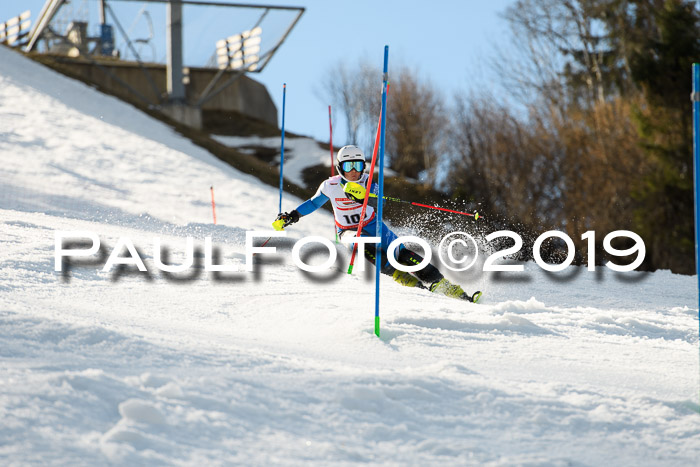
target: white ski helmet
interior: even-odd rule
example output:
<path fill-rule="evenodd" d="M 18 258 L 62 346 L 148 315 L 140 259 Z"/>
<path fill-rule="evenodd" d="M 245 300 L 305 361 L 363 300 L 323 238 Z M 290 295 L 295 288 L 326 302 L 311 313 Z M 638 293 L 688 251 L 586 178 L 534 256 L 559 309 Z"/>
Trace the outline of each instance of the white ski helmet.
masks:
<path fill-rule="evenodd" d="M 342 167 L 344 162 L 362 161 L 362 169 L 358 172 L 364 172 L 365 166 L 366 164 L 365 157 L 362 151 L 359 147 L 352 145 L 348 145 L 341 148 L 338 152 L 336 158 L 336 163 L 335 167 L 338 173 L 344 180 L 349 181 L 345 176 Z"/>

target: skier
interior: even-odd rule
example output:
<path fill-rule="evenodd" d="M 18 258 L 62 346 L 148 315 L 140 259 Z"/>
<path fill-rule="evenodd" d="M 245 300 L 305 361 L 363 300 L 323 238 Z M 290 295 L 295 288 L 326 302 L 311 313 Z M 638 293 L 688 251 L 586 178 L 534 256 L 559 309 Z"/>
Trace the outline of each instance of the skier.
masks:
<path fill-rule="evenodd" d="M 341 148 L 337 154 L 335 167 L 339 175 L 333 176 L 321 183 L 315 195 L 292 211 L 278 214 L 273 226 L 276 230 L 282 230 L 287 226 L 299 221 L 300 217 L 310 214 L 330 200 L 333 208 L 337 230 L 340 238 L 354 236 L 359 226 L 360 218 L 368 177 L 364 172 L 366 164 L 363 152 L 357 146 L 349 145 Z M 382 258 L 384 263 L 381 267 L 382 273 L 392 276 L 394 280 L 405 286 L 427 288 L 432 292 L 477 303 L 482 293 L 478 291 L 471 295 L 467 294 L 460 286 L 449 282 L 436 267 L 430 264 L 413 274 L 395 269 L 387 260 L 387 247 L 398 237 L 382 221 L 381 234 L 377 235 L 376 209 L 378 188 L 377 184 L 373 182 L 365 214 L 361 236 L 381 237 Z M 401 244 L 395 251 L 395 258 L 401 265 L 414 265 L 424 261 L 420 255 Z M 365 258 L 375 265 L 376 251 L 376 244 L 365 244 Z"/>

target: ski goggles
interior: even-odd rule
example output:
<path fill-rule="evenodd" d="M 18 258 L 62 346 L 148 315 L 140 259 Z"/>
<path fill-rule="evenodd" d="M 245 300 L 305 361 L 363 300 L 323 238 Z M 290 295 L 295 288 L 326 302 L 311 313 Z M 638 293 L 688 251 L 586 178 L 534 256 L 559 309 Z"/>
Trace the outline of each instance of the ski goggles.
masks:
<path fill-rule="evenodd" d="M 341 169 L 344 173 L 350 171 L 354 168 L 357 172 L 361 172 L 364 170 L 365 166 L 365 162 L 363 161 L 345 161 L 341 163 Z"/>

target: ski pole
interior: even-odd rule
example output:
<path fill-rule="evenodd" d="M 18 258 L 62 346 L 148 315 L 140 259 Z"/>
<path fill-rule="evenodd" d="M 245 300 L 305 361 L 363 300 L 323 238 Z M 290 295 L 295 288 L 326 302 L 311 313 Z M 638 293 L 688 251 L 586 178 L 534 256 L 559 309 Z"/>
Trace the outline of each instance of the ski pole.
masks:
<path fill-rule="evenodd" d="M 260 248 L 264 247 L 271 239 L 273 237 L 269 237 L 261 246 L 260 244 Z M 254 252 L 253 257 L 255 254 Z"/>
<path fill-rule="evenodd" d="M 385 196 L 382 198 L 389 201 L 404 203 L 426 208 L 444 211 L 458 214 L 468 216 L 472 216 L 476 220 L 482 217 L 478 212 L 472 213 L 465 212 L 453 210 L 436 206 L 432 206 L 414 202 L 403 200 L 396 198 Z"/>

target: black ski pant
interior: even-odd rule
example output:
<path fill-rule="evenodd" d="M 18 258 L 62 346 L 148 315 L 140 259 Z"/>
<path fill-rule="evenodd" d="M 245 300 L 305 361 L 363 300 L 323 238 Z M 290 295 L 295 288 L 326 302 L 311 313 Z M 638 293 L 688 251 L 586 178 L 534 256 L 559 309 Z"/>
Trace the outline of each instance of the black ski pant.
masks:
<path fill-rule="evenodd" d="M 421 270 L 411 273 L 419 279 L 423 284 L 430 285 L 440 280 L 444 277 L 437 268 L 430 263 Z M 408 266 L 413 266 L 421 263 L 424 258 L 415 252 L 403 246 L 399 251 L 397 258 L 397 263 Z M 375 265 L 376 261 L 376 244 L 366 244 L 365 249 L 364 256 L 371 264 Z M 383 258 L 383 265 L 380 272 L 391 276 L 396 270 L 388 261 L 387 259 Z"/>

